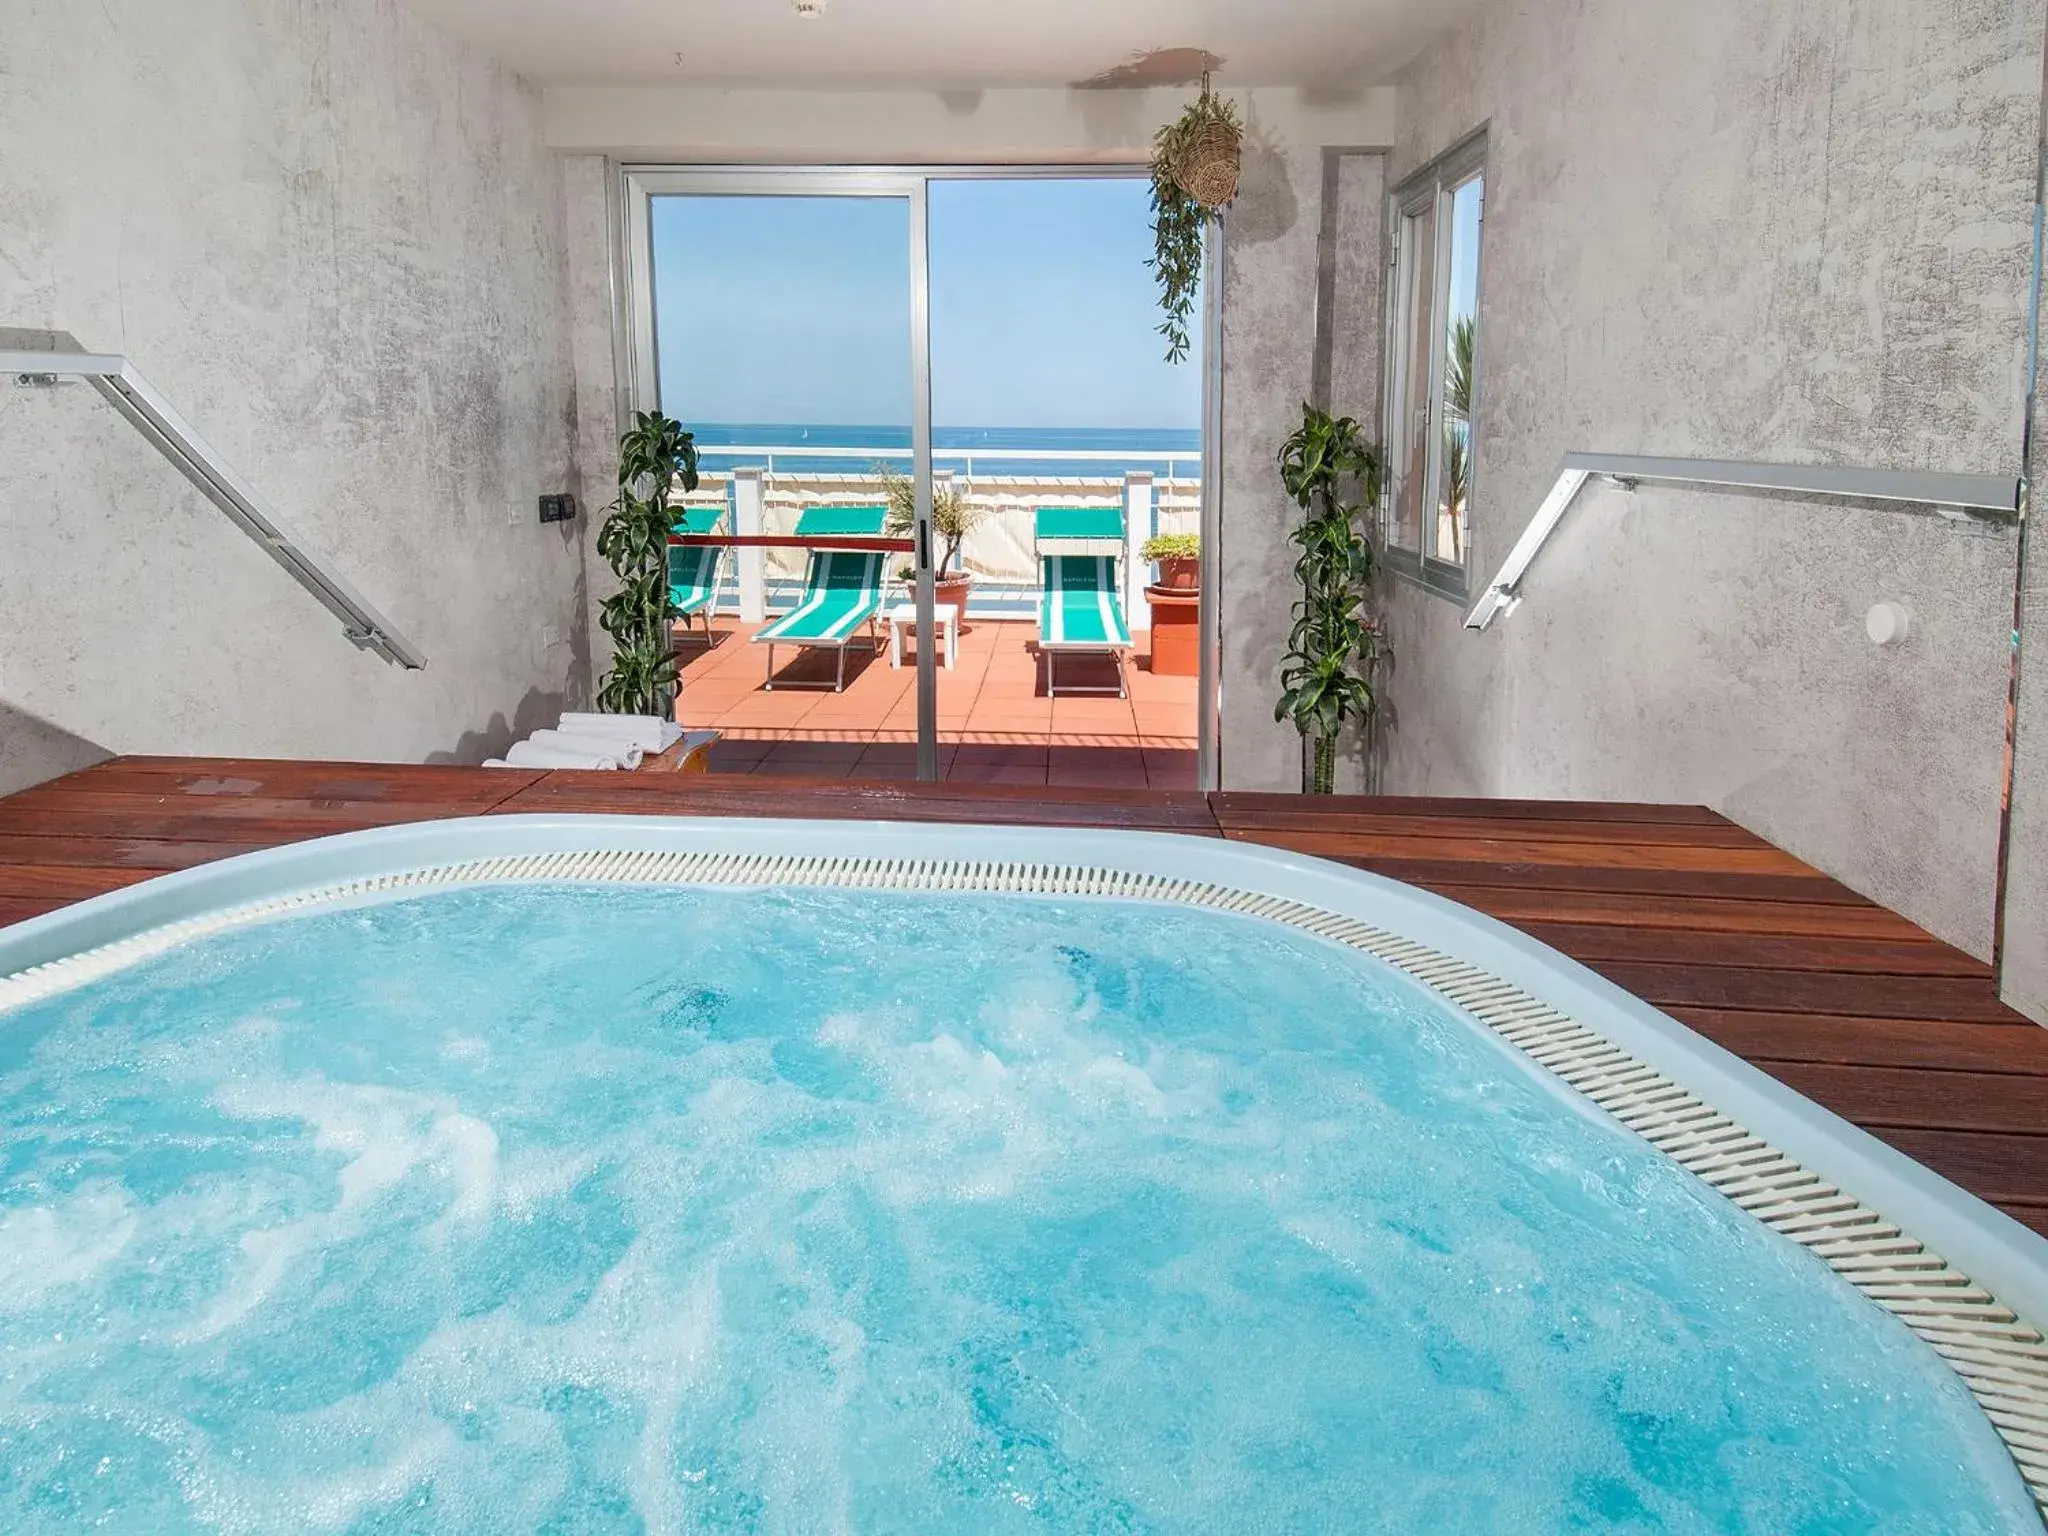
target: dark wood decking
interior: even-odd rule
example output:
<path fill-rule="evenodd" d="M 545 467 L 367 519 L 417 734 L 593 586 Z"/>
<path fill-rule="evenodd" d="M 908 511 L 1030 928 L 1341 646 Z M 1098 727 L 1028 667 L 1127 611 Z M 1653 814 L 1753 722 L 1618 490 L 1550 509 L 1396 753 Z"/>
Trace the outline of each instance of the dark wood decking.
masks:
<path fill-rule="evenodd" d="M 1322 856 L 1423 886 L 1504 920 L 1568 954 L 2042 1232 L 2048 1233 L 2048 1032 L 1999 1003 L 1990 969 L 1708 810 L 1681 806 L 1382 798 L 1312 802 L 1292 796 L 644 774 L 634 775 L 207 759 L 120 759 L 0 800 L 0 923 L 15 921 L 170 870 L 313 836 L 438 817 L 518 812 L 806 816 L 1137 828 L 1252 841 Z"/>

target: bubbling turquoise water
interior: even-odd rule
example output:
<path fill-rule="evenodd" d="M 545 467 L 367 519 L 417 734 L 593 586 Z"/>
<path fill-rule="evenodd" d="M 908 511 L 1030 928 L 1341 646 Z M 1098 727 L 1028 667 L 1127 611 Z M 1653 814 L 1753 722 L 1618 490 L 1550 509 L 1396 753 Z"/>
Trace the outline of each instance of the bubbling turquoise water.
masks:
<path fill-rule="evenodd" d="M 1958 1382 L 1903 1328 L 1629 1136 L 1557 1092 L 1505 1048 L 1369 959 L 1264 922 L 1170 906 L 977 895 L 544 886 L 471 888 L 233 930 L 0 1019 L 0 1529 L 9 1532 L 1388 1532 L 2039 1533 L 2011 1462 Z"/>

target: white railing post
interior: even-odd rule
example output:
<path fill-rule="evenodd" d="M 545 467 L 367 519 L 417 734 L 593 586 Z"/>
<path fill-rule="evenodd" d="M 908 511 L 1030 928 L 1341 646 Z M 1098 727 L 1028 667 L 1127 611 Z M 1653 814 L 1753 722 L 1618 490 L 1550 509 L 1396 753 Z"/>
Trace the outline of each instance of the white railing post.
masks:
<path fill-rule="evenodd" d="M 761 623 L 765 618 L 765 550 L 758 546 L 738 548 L 735 552 L 739 599 L 739 618 L 746 623 Z M 758 536 L 764 532 L 764 502 L 763 471 L 759 468 L 738 468 L 733 471 L 735 535 Z"/>
<path fill-rule="evenodd" d="M 1154 474 L 1150 471 L 1131 470 L 1125 473 L 1124 498 L 1126 541 L 1124 565 L 1125 609 L 1131 629 L 1150 628 L 1149 604 L 1145 597 L 1147 566 L 1140 556 L 1141 547 L 1152 537 L 1154 506 Z"/>

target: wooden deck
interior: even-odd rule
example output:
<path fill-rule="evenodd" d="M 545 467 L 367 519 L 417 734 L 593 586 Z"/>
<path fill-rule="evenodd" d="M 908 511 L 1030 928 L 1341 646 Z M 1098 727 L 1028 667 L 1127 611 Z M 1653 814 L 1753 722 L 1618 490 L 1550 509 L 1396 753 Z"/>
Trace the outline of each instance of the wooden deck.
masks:
<path fill-rule="evenodd" d="M 1568 954 L 2042 1232 L 2048 1234 L 2048 1032 L 1999 1003 L 1990 969 L 1706 809 L 1679 806 L 1378 798 L 1311 802 L 1295 796 L 946 783 L 934 785 L 662 774 L 545 773 L 409 766 L 200 759 L 120 759 L 0 800 L 0 923 L 16 921 L 156 874 L 308 837 L 438 817 L 524 812 L 806 816 L 1124 827 L 1247 840 L 1327 857 L 1425 887 L 1498 917 Z"/>

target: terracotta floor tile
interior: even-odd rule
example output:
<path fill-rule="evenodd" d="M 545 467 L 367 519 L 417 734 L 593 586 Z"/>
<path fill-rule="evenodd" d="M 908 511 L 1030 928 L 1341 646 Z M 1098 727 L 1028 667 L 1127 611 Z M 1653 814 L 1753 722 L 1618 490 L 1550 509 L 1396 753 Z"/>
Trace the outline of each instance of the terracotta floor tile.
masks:
<path fill-rule="evenodd" d="M 683 686 L 676 714 L 686 724 L 725 732 L 714 766 L 774 768 L 765 748 L 780 743 L 813 743 L 811 752 L 782 754 L 785 764 L 806 766 L 866 761 L 874 774 L 902 762 L 913 769 L 918 697 L 915 665 L 894 669 L 859 646 L 849 650 L 846 688 L 793 685 L 830 681 L 835 658 L 828 652 L 777 648 L 778 680 L 793 686 L 765 689 L 766 649 L 749 643 L 752 628 L 721 617 L 715 627 L 716 645 L 686 643 L 681 652 Z M 1193 680 L 1154 677 L 1137 667 L 1125 672 L 1133 697 L 1120 700 L 1112 694 L 1063 694 L 1057 701 L 1044 694 L 1042 658 L 1035 652 L 1035 623 L 981 620 L 963 630 L 955 668 L 938 672 L 938 717 L 941 740 L 987 748 L 1101 747 L 1131 749 L 1148 739 L 1178 747 L 1193 742 Z M 1067 657 L 1060 663 L 1063 682 L 1112 682 L 1117 674 L 1102 657 Z M 1014 775 L 1020 764 L 1008 758 L 982 768 Z M 1022 769 L 1026 781 L 1047 761 L 1041 754 Z M 865 759 L 874 746 L 890 749 Z"/>

